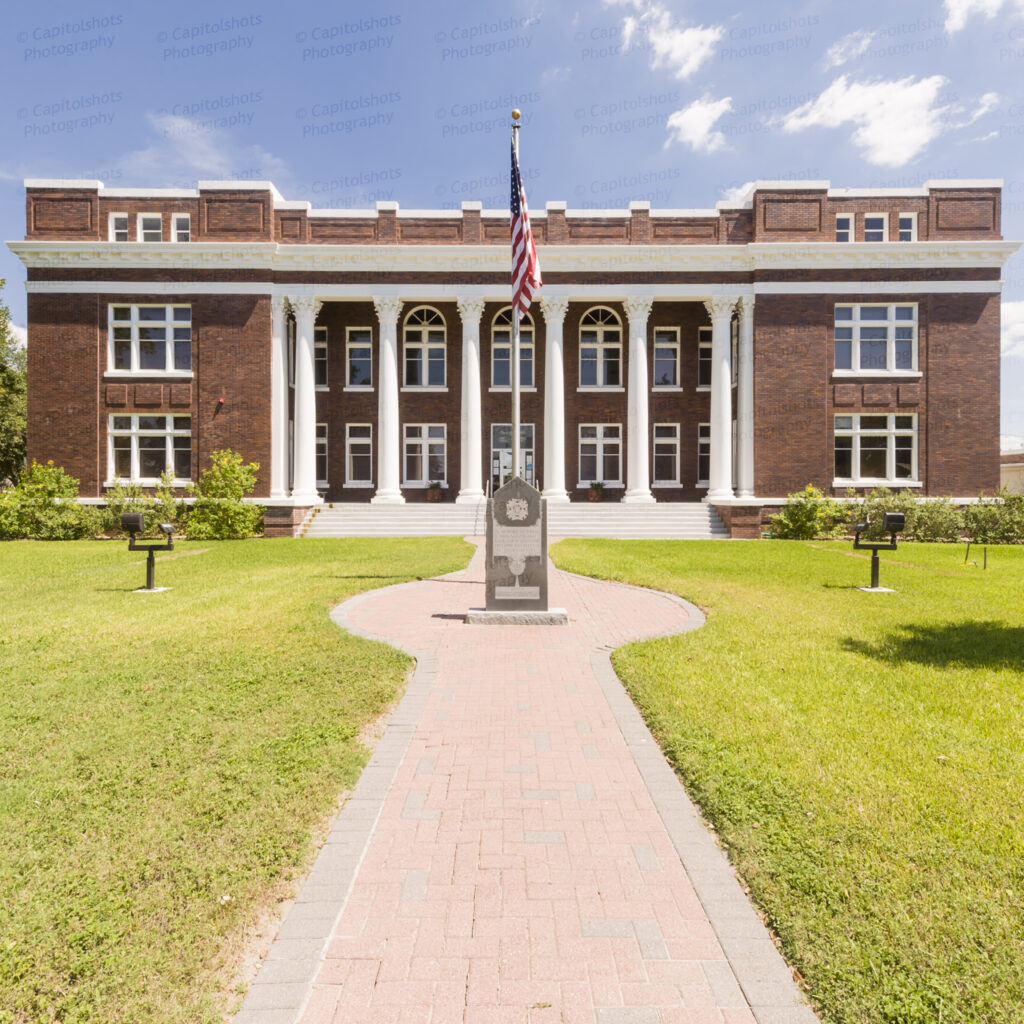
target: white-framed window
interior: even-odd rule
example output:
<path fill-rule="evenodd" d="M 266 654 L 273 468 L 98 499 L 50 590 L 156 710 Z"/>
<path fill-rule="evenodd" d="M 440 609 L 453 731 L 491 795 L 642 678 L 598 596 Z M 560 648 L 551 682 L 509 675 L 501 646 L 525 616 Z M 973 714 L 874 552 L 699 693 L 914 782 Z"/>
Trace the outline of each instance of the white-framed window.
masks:
<path fill-rule="evenodd" d="M 179 213 L 172 216 L 172 238 L 175 242 L 182 243 L 186 243 L 191 240 L 190 223 L 190 215 L 186 213 Z"/>
<path fill-rule="evenodd" d="M 652 484 L 656 486 L 680 485 L 680 427 L 679 423 L 669 424 L 656 424 L 653 429 L 653 465 Z"/>
<path fill-rule="evenodd" d="M 864 217 L 864 242 L 888 242 L 888 215 L 883 213 L 867 213 Z"/>
<path fill-rule="evenodd" d="M 580 424 L 579 429 L 579 487 L 586 487 L 592 482 L 600 482 L 607 486 L 622 483 L 622 440 L 620 424 Z"/>
<path fill-rule="evenodd" d="M 138 213 L 137 218 L 137 237 L 140 242 L 159 242 L 163 241 L 162 216 L 158 213 Z"/>
<path fill-rule="evenodd" d="M 153 486 L 157 484 L 162 474 L 168 469 L 172 471 L 175 486 L 183 486 L 189 482 L 191 474 L 191 416 L 172 414 L 114 414 L 109 417 L 109 483 L 130 482 Z"/>
<path fill-rule="evenodd" d="M 711 385 L 712 367 L 712 327 L 698 327 L 697 390 L 709 390 Z"/>
<path fill-rule="evenodd" d="M 840 304 L 835 306 L 834 341 L 835 370 L 836 374 L 892 374 L 917 373 L 917 303 L 901 303 L 897 304 Z"/>
<path fill-rule="evenodd" d="M 403 439 L 403 455 L 404 477 L 403 486 L 424 487 L 430 482 L 437 481 L 446 484 L 446 427 L 442 424 L 408 424 L 404 426 Z"/>
<path fill-rule="evenodd" d="M 654 332 L 653 390 L 677 390 L 681 387 L 680 368 L 680 328 L 656 328 Z"/>
<path fill-rule="evenodd" d="M 606 307 L 594 307 L 585 313 L 580 322 L 579 361 L 579 388 L 584 389 L 607 388 L 622 389 L 622 333 L 621 320 L 614 311 Z"/>
<path fill-rule="evenodd" d="M 372 463 L 372 424 L 346 424 L 346 486 L 371 487 L 373 482 Z"/>
<path fill-rule="evenodd" d="M 346 390 L 372 390 L 372 329 L 368 327 L 351 327 L 346 329 Z"/>
<path fill-rule="evenodd" d="M 697 430 L 697 487 L 709 487 L 711 445 L 711 434 L 710 423 L 699 423 Z"/>
<path fill-rule="evenodd" d="M 917 240 L 917 213 L 900 213 L 898 216 L 898 241 L 903 242 L 912 242 Z"/>
<path fill-rule="evenodd" d="M 511 306 L 498 312 L 492 322 L 491 349 L 491 387 L 496 390 L 511 390 L 512 328 L 512 310 Z M 532 318 L 528 313 L 521 316 L 520 331 L 520 388 L 534 389 L 534 328 Z"/>
<path fill-rule="evenodd" d="M 117 242 L 129 242 L 129 215 L 126 213 L 110 213 L 108 221 L 108 237 L 110 241 Z"/>
<path fill-rule="evenodd" d="M 840 213 L 836 215 L 835 234 L 835 242 L 849 242 L 853 240 L 854 236 L 854 218 L 853 214 L 847 213 Z"/>
<path fill-rule="evenodd" d="M 512 445 L 512 425 L 508 423 L 492 423 L 491 428 L 491 477 L 492 493 L 511 479 L 513 458 Z M 523 479 L 533 486 L 535 469 L 534 455 L 535 451 L 535 433 L 534 424 L 526 424 L 520 423 L 520 444 Z"/>
<path fill-rule="evenodd" d="M 314 382 L 316 389 L 327 390 L 329 386 L 328 381 L 328 328 L 324 326 L 314 326 Z"/>
<path fill-rule="evenodd" d="M 191 375 L 192 359 L 192 338 L 191 305 L 109 304 L 108 309 L 108 373 L 159 375 L 168 374 Z"/>
<path fill-rule="evenodd" d="M 328 488 L 328 425 L 324 423 L 316 423 L 315 462 L 317 486 L 321 488 Z"/>
<path fill-rule="evenodd" d="M 437 310 L 426 306 L 413 309 L 406 317 L 404 327 L 404 386 L 408 388 L 444 388 L 446 383 L 446 327 L 444 318 Z"/>
<path fill-rule="evenodd" d="M 834 420 L 834 471 L 836 484 L 917 483 L 917 416 L 912 414 L 892 413 L 880 414 L 863 413 L 835 415 Z"/>

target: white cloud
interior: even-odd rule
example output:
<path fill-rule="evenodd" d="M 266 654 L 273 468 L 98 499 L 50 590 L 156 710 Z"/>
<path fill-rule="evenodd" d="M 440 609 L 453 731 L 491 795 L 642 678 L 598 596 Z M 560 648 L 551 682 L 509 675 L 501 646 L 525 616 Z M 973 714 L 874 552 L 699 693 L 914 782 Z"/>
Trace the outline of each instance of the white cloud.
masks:
<path fill-rule="evenodd" d="M 998 107 L 1000 99 L 999 94 L 995 92 L 984 93 L 978 102 L 978 106 L 965 123 L 960 126 L 966 126 L 972 124 L 980 118 Z"/>
<path fill-rule="evenodd" d="M 684 26 L 676 24 L 671 11 L 654 0 L 605 0 L 606 6 L 628 6 L 638 13 L 623 18 L 623 44 L 626 49 L 637 43 L 641 35 L 652 51 L 651 67 L 655 69 L 666 68 L 678 79 L 690 78 L 713 55 L 716 43 L 722 38 L 725 29 L 720 25 L 708 27 Z"/>
<path fill-rule="evenodd" d="M 784 132 L 793 133 L 813 127 L 839 127 L 845 124 L 855 125 L 851 140 L 869 163 L 899 168 L 914 159 L 945 129 L 949 107 L 938 105 L 938 95 L 948 81 L 940 74 L 917 80 L 913 75 L 897 80 L 876 79 L 863 82 L 852 82 L 844 74 L 815 99 L 797 108 L 780 119 Z"/>
<path fill-rule="evenodd" d="M 725 189 L 722 193 L 721 198 L 721 202 L 732 204 L 738 204 L 747 200 L 756 183 L 753 181 L 749 181 L 737 186 Z"/>
<path fill-rule="evenodd" d="M 1020 449 L 1024 449 L 1024 436 L 1014 435 L 1000 435 L 1000 448 L 1001 452 L 1012 452 Z"/>
<path fill-rule="evenodd" d="M 27 346 L 27 328 L 13 323 L 9 322 L 8 326 L 10 335 L 14 338 L 16 344 L 23 348 Z"/>
<path fill-rule="evenodd" d="M 980 13 L 990 20 L 1004 7 L 1004 0 L 944 0 L 944 6 L 946 13 L 945 30 L 950 34 L 954 34 L 964 28 L 970 15 L 974 13 Z M 1024 0 L 1008 0 L 1009 9 L 1024 14 Z"/>
<path fill-rule="evenodd" d="M 150 187 L 179 187 L 201 179 L 242 179 L 271 180 L 280 187 L 289 185 L 293 177 L 284 161 L 256 145 L 241 145 L 229 131 L 183 117 L 169 114 L 146 114 L 154 138 L 145 148 L 128 153 L 119 160 L 126 180 L 143 182 Z"/>
<path fill-rule="evenodd" d="M 864 53 L 875 37 L 875 33 L 864 30 L 858 30 L 845 36 L 839 40 L 828 49 L 824 61 L 825 68 L 838 67 L 854 59 Z"/>
<path fill-rule="evenodd" d="M 984 142 L 999 137 L 999 133 L 998 130 L 993 130 L 985 135 L 971 140 L 971 142 Z"/>
<path fill-rule="evenodd" d="M 1003 357 L 1024 359 L 1024 301 L 1009 301 L 1001 303 L 1001 353 Z"/>
<path fill-rule="evenodd" d="M 705 96 L 670 115 L 666 124 L 670 134 L 664 146 L 668 147 L 673 141 L 688 144 L 694 151 L 710 153 L 725 147 L 726 141 L 722 132 L 714 129 L 715 122 L 732 107 L 731 96 L 716 101 Z"/>

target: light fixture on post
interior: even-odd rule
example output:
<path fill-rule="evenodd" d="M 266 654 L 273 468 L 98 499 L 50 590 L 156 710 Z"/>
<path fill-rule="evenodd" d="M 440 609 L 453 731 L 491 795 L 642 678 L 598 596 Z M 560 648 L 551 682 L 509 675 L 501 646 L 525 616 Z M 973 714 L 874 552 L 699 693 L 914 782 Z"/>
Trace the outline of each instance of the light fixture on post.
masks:
<path fill-rule="evenodd" d="M 166 544 L 137 544 L 136 535 L 145 532 L 145 516 L 141 513 L 134 513 L 128 512 L 121 515 L 121 526 L 129 535 L 129 551 L 147 551 L 147 580 L 145 588 L 139 588 L 134 592 L 159 592 L 170 588 L 155 588 L 155 551 L 173 550 L 173 537 L 174 529 L 173 524 L 165 523 L 159 524 L 159 529 L 166 537 Z"/>
<path fill-rule="evenodd" d="M 857 589 L 868 592 L 894 592 L 889 588 L 884 588 L 879 586 L 879 550 L 897 550 L 896 535 L 905 528 L 905 514 L 888 512 L 884 515 L 883 530 L 891 535 L 888 543 L 862 543 L 861 538 L 870 525 L 870 519 L 858 524 L 854 527 L 855 540 L 854 545 L 854 550 L 868 550 L 872 551 L 871 566 L 871 587 L 861 587 Z"/>

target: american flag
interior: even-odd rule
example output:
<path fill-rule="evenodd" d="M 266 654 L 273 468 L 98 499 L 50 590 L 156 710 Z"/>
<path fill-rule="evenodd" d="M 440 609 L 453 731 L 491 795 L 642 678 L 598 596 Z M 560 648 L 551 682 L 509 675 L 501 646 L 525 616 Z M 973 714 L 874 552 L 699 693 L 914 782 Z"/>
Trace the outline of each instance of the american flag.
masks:
<path fill-rule="evenodd" d="M 541 274 L 536 250 L 530 225 L 527 202 L 521 178 L 515 144 L 513 139 L 511 159 L 511 195 L 510 199 L 511 221 L 513 305 L 523 313 L 527 312 L 534 294 L 542 285 Z"/>

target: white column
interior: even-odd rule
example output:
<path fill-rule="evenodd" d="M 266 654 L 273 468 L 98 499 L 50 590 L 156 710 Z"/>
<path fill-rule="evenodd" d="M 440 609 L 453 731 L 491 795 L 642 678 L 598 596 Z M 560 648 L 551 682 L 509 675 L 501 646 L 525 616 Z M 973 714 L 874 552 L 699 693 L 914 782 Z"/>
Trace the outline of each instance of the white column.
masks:
<path fill-rule="evenodd" d="M 737 480 L 739 497 L 751 497 L 754 493 L 753 439 L 753 351 L 754 329 L 754 296 L 748 296 L 741 299 L 738 351 L 737 426 Z"/>
<path fill-rule="evenodd" d="M 287 312 L 290 305 L 284 296 L 274 296 L 271 301 L 272 314 L 271 365 L 271 497 L 282 498 L 288 496 L 288 367 Z"/>
<path fill-rule="evenodd" d="M 399 384 L 397 322 L 402 303 L 399 297 L 387 296 L 373 299 L 379 323 L 378 388 L 378 421 L 377 438 L 378 464 L 377 489 L 371 503 L 396 504 L 405 502 L 400 490 L 401 444 L 399 414 Z"/>
<path fill-rule="evenodd" d="M 649 463 L 650 429 L 648 410 L 648 395 L 649 383 L 647 349 L 647 324 L 652 304 L 650 298 L 630 297 L 624 303 L 629 323 L 628 393 L 627 432 L 627 486 L 622 501 L 628 503 L 653 503 L 654 499 L 651 493 Z"/>
<path fill-rule="evenodd" d="M 316 487 L 316 410 L 314 332 L 315 318 L 322 304 L 317 298 L 308 296 L 290 299 L 296 315 L 294 428 L 293 483 L 292 497 L 298 501 L 316 503 L 320 500 Z"/>
<path fill-rule="evenodd" d="M 473 298 L 459 298 L 457 303 L 462 325 L 462 389 L 461 422 L 461 485 L 456 503 L 477 503 L 483 500 L 482 475 L 482 445 L 480 319 L 484 305 L 483 299 Z"/>
<path fill-rule="evenodd" d="M 569 499 L 565 485 L 565 416 L 563 328 L 569 299 L 553 297 L 541 297 L 539 301 L 544 314 L 546 340 L 544 370 L 544 430 L 543 497 L 552 503 L 567 503 Z"/>
<path fill-rule="evenodd" d="M 735 300 L 724 296 L 716 296 L 704 302 L 712 321 L 712 345 L 709 488 L 707 497 L 710 501 L 732 498 L 731 373 L 731 318 Z"/>

